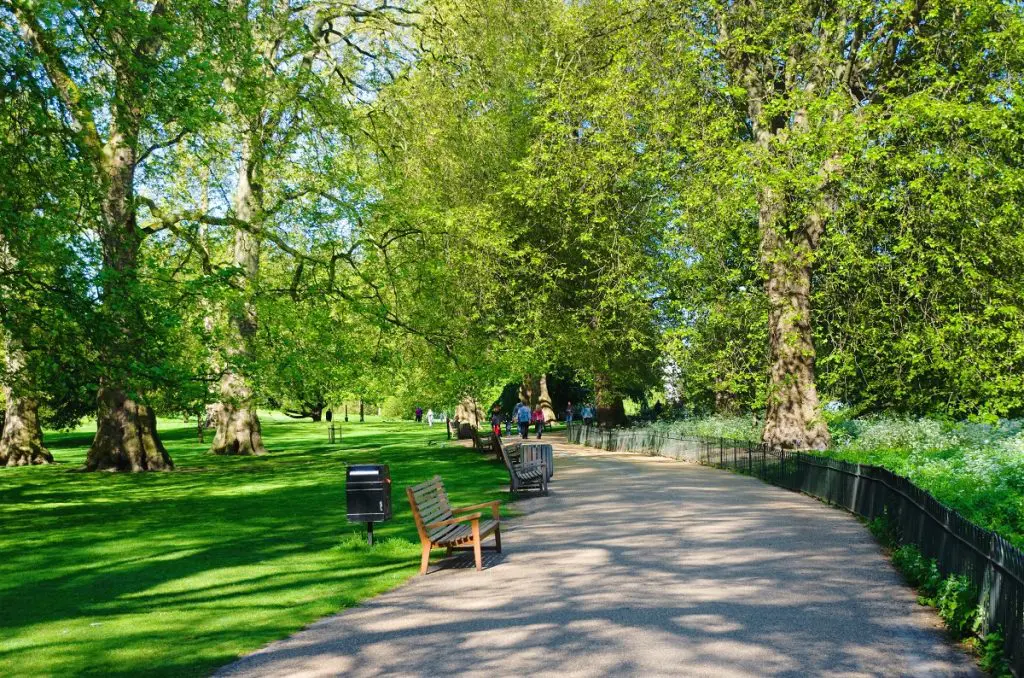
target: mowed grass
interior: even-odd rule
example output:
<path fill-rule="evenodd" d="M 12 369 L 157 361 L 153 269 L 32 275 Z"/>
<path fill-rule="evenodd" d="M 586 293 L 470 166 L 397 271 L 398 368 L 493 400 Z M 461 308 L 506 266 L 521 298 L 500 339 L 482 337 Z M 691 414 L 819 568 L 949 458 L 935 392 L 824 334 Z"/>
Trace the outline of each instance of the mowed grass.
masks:
<path fill-rule="evenodd" d="M 444 428 L 406 423 L 345 423 L 340 443 L 328 446 L 326 425 L 263 415 L 264 437 L 271 454 L 260 458 L 215 457 L 197 442 L 194 425 L 161 420 L 161 434 L 178 468 L 168 473 L 128 474 L 74 472 L 82 463 L 93 433 L 87 430 L 46 436 L 57 463 L 47 467 L 0 469 L 0 676 L 81 675 L 204 675 L 239 656 L 293 632 L 316 619 L 396 586 L 417 573 L 419 546 L 404 487 L 441 474 L 455 503 L 465 504 L 506 498 L 507 476 L 500 465 L 465 448 L 447 444 Z M 389 463 L 393 481 L 394 519 L 375 527 L 376 548 L 366 548 L 364 527 L 346 522 L 344 488 L 346 463 Z"/>

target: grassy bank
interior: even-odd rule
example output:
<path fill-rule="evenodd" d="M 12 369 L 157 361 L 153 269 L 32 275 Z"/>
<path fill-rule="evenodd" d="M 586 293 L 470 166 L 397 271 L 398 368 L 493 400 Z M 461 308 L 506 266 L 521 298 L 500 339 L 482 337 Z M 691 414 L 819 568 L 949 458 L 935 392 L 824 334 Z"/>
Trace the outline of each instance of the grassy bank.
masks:
<path fill-rule="evenodd" d="M 418 542 L 403 488 L 438 473 L 444 477 L 455 502 L 471 503 L 507 497 L 498 490 L 506 479 L 501 467 L 463 448 L 446 446 L 444 427 L 427 428 L 410 423 L 344 424 L 340 444 L 327 446 L 326 425 L 264 417 L 264 437 L 271 454 L 260 458 L 220 458 L 207 454 L 188 424 L 161 422 L 163 437 L 178 469 L 170 473 L 139 474 L 77 473 L 92 435 L 86 430 L 46 437 L 57 463 L 49 467 L 0 469 L 0 675 L 202 675 L 244 653 L 297 630 L 313 620 L 388 589 L 417 573 Z M 362 528 L 346 522 L 343 488 L 346 463 L 389 463 L 394 483 L 394 519 L 374 530 L 381 543 L 371 551 L 364 545 Z"/>

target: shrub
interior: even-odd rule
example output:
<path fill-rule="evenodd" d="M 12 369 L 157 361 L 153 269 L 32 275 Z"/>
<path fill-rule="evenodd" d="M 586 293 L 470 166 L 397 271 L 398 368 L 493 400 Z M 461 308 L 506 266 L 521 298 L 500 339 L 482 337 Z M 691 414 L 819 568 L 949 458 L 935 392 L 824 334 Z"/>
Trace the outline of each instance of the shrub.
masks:
<path fill-rule="evenodd" d="M 892 555 L 892 561 L 894 565 L 903 575 L 911 586 L 917 589 L 921 594 L 920 603 L 925 604 L 930 604 L 937 594 L 943 578 L 934 559 L 926 559 L 917 548 L 911 545 L 904 545 L 895 550 Z"/>
<path fill-rule="evenodd" d="M 938 609 L 939 615 L 957 638 L 963 638 L 970 634 L 974 627 L 974 623 L 978 615 L 977 592 L 965 575 L 951 575 L 941 582 L 935 600 L 935 605 Z"/>
<path fill-rule="evenodd" d="M 1012 674 L 1004 654 L 1004 638 L 1001 632 L 997 630 L 987 634 L 982 638 L 979 650 L 979 664 L 982 669 L 996 678 L 1011 678 Z"/>
<path fill-rule="evenodd" d="M 868 529 L 880 544 L 884 547 L 890 549 L 895 548 L 899 542 L 898 526 L 892 520 L 886 511 L 881 515 L 868 522 Z"/>

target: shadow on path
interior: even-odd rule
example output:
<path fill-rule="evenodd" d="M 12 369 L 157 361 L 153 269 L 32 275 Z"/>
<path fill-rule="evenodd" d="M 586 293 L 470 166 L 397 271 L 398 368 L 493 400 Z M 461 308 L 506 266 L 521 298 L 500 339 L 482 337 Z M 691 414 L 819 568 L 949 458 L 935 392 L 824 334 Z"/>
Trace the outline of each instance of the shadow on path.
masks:
<path fill-rule="evenodd" d="M 848 514 L 753 479 L 663 459 L 621 455 L 563 445 L 555 437 L 557 469 L 550 496 L 524 500 L 516 506 L 525 513 L 502 530 L 506 553 L 489 557 L 490 568 L 478 574 L 457 556 L 407 585 L 351 610 L 323 620 L 223 669 L 220 675 L 368 675 L 517 674 L 742 676 L 867 675 L 979 676 L 971 660 L 946 639 L 932 613 L 916 605 L 914 593 L 902 584 L 864 527 Z"/>

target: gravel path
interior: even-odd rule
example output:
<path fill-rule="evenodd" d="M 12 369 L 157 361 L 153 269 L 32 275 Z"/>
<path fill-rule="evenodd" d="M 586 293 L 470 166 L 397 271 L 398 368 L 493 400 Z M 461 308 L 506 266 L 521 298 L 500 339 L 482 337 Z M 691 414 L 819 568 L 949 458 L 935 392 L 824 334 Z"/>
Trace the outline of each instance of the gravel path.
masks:
<path fill-rule="evenodd" d="M 903 585 L 864 527 L 851 516 L 813 500 L 745 477 L 665 459 L 616 454 L 565 445 L 556 442 L 556 473 L 550 495 L 518 502 L 525 515 L 503 526 L 504 554 L 486 554 L 485 570 L 477 574 L 465 557 L 456 557 L 406 585 L 312 626 L 225 667 L 219 675 L 358 676 L 518 675 L 829 676 L 979 676 L 972 660 L 946 639 L 933 612 L 916 604 L 913 592 Z"/>

